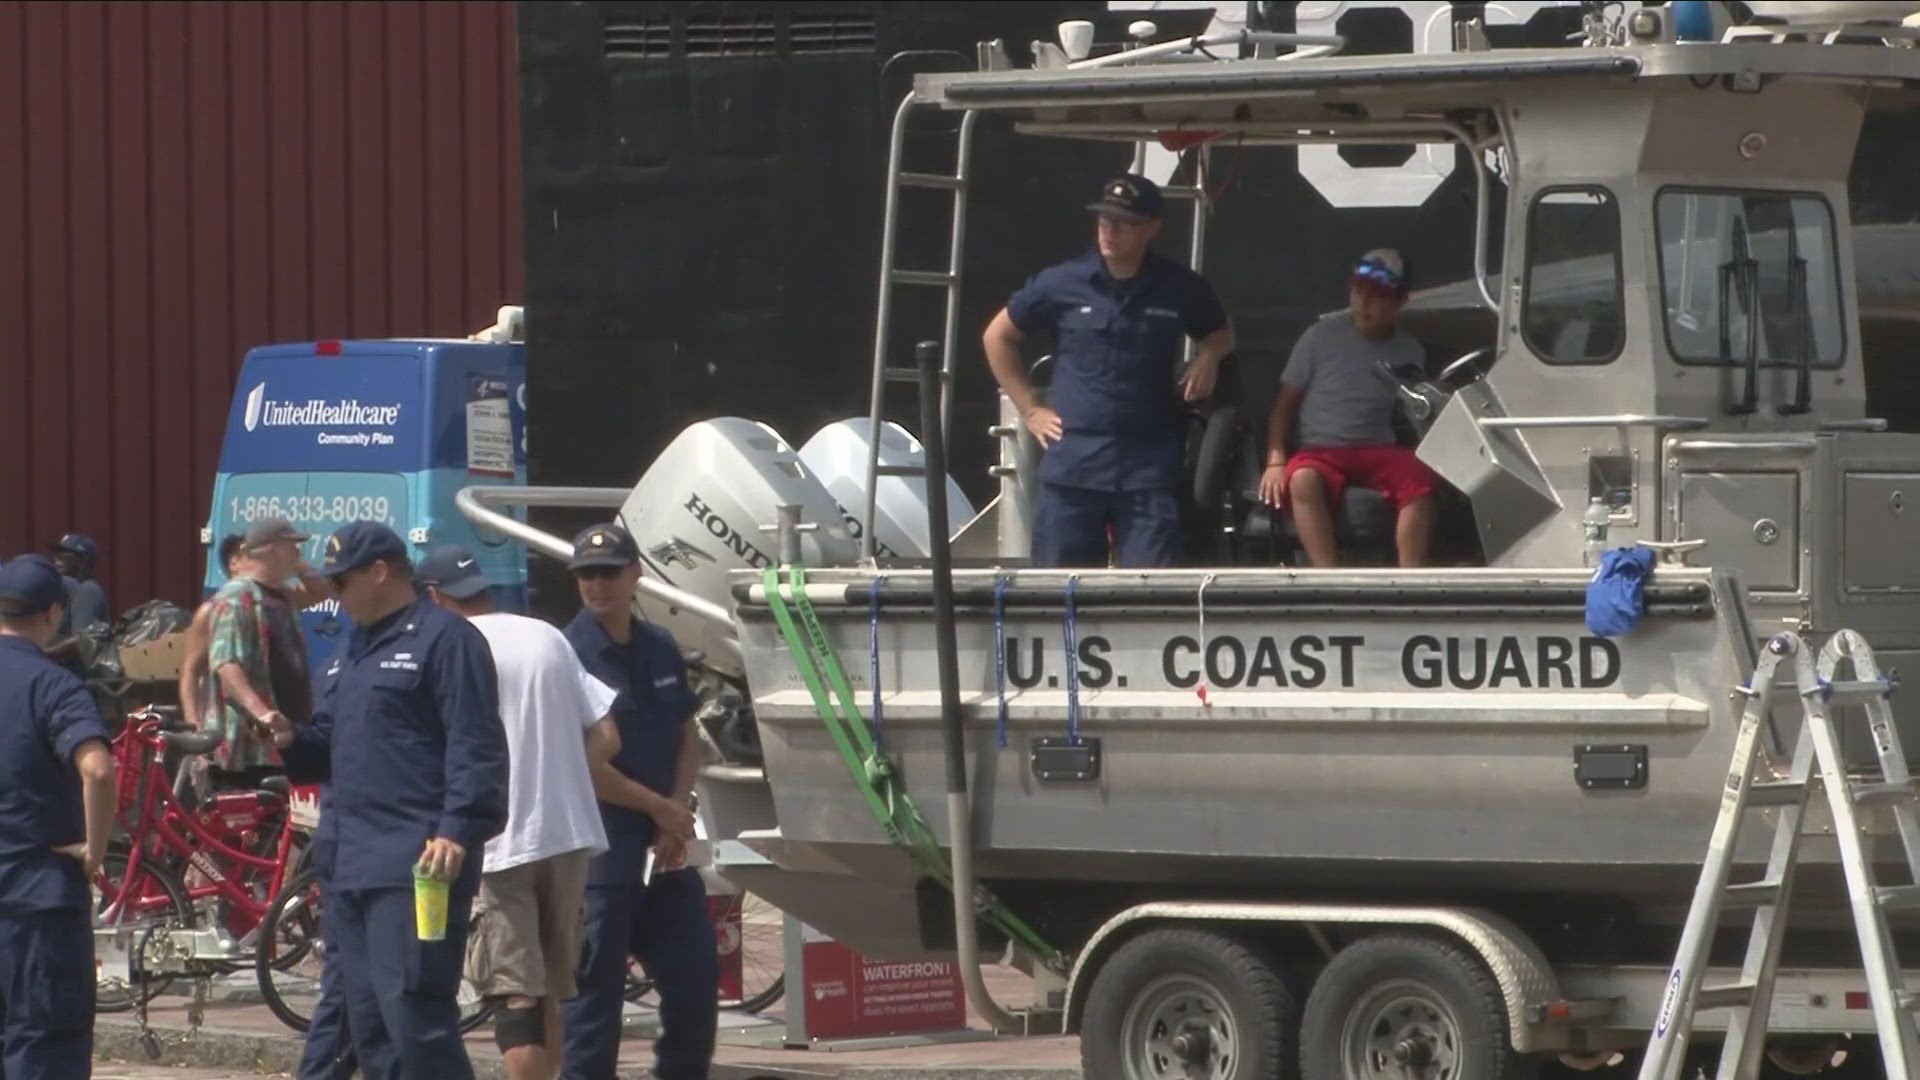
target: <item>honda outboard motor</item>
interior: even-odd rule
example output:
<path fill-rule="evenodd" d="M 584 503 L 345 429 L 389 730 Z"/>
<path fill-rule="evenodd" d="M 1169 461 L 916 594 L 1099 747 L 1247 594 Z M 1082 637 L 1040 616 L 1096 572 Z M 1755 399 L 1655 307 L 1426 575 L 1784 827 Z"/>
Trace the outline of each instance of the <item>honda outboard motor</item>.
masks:
<path fill-rule="evenodd" d="M 868 417 L 854 417 L 825 426 L 802 446 L 798 456 L 828 490 L 840 508 L 845 525 L 857 543 L 863 535 L 871 424 Z M 876 555 L 881 558 L 898 557 L 921 558 L 930 551 L 926 479 L 922 477 L 879 476 L 876 506 Z M 897 423 L 887 422 L 880 427 L 880 465 L 925 467 L 924 445 Z M 957 483 L 946 477 L 949 520 L 958 528 L 974 516 L 973 508 Z"/>
<path fill-rule="evenodd" d="M 731 416 L 702 421 L 685 429 L 655 461 L 623 504 L 619 515 L 638 543 L 646 574 L 730 609 L 729 572 L 775 566 L 779 544 L 772 530 L 781 504 L 800 505 L 802 522 L 817 527 L 801 534 L 801 558 L 809 566 L 849 565 L 857 560 L 858 550 L 831 495 L 776 431 L 764 424 Z M 729 651 L 715 647 L 715 637 L 729 631 L 644 595 L 637 602 L 644 616 L 670 630 L 682 647 L 702 650 L 714 665 Z M 723 671 L 738 678 L 740 670 Z"/>

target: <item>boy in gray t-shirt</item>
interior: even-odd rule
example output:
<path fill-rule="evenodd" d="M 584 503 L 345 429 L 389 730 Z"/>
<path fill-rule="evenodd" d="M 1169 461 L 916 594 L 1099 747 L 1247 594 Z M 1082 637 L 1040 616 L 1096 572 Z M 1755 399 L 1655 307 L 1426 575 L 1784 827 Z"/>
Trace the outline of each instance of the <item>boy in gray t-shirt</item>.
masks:
<path fill-rule="evenodd" d="M 1321 320 L 1301 335 L 1282 374 L 1280 389 L 1270 417 L 1266 465 L 1260 483 L 1260 497 L 1272 507 L 1290 507 L 1302 545 L 1314 567 L 1330 567 L 1338 564 L 1333 512 L 1349 483 L 1378 490 L 1397 508 L 1396 544 L 1401 567 L 1417 567 L 1426 563 L 1433 533 L 1437 477 L 1411 450 L 1397 444 L 1392 423 L 1398 393 L 1394 381 L 1380 367 L 1420 366 L 1424 360 L 1422 346 L 1395 325 L 1408 291 L 1404 260 L 1392 249 L 1377 249 L 1362 257 L 1351 278 L 1348 311 Z"/>

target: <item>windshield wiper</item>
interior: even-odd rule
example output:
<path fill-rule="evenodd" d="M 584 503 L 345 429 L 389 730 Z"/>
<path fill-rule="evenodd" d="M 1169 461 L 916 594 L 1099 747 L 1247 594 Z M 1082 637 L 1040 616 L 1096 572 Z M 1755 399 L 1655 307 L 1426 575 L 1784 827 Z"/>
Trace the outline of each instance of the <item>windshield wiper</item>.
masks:
<path fill-rule="evenodd" d="M 1758 324 L 1755 300 L 1757 289 L 1757 263 L 1750 257 L 1744 218 L 1736 218 L 1733 223 L 1730 259 L 1719 266 L 1718 296 L 1720 357 L 1723 363 L 1732 361 L 1731 330 L 1731 301 L 1737 293 L 1746 317 L 1745 366 L 1746 372 L 1744 390 L 1739 401 L 1729 404 L 1726 410 L 1729 415 L 1748 415 L 1757 411 L 1758 403 Z"/>
<path fill-rule="evenodd" d="M 1807 290 L 1807 260 L 1800 255 L 1796 228 L 1790 219 L 1787 225 L 1788 259 L 1789 264 L 1788 285 L 1793 315 L 1792 337 L 1796 351 L 1796 379 L 1793 401 L 1776 406 L 1778 413 L 1783 416 L 1804 414 L 1811 411 L 1812 353 L 1810 300 Z"/>

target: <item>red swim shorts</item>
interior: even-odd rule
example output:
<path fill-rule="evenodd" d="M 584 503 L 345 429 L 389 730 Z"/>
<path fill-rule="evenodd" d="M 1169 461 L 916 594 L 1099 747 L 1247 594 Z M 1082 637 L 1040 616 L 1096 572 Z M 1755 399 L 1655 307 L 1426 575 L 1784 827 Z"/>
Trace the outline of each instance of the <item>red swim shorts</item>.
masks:
<path fill-rule="evenodd" d="M 1398 509 L 1433 492 L 1439 482 L 1436 474 L 1420 460 L 1412 449 L 1396 445 L 1302 448 L 1287 459 L 1283 474 L 1283 504 L 1290 493 L 1292 477 L 1297 470 L 1309 468 L 1321 475 L 1328 487 L 1329 506 L 1338 507 L 1347 485 L 1352 484 L 1379 491 Z"/>

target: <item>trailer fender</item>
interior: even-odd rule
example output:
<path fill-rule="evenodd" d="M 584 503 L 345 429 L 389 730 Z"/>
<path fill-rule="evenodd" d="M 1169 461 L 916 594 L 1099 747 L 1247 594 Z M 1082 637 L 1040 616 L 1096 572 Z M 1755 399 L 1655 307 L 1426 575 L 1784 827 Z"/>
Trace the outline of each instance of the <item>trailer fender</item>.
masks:
<path fill-rule="evenodd" d="M 1522 1054 L 1536 1050 L 1530 1007 L 1547 1005 L 1559 999 L 1557 981 L 1542 951 L 1517 925 L 1494 913 L 1471 908 L 1341 904 L 1187 902 L 1158 902 L 1134 906 L 1112 917 L 1094 933 L 1076 959 L 1068 982 L 1066 1031 L 1078 1033 L 1087 990 L 1095 974 L 1115 948 L 1145 926 L 1178 923 L 1335 924 L 1426 927 L 1444 932 L 1474 950 L 1494 976 L 1505 1001 L 1513 1048 Z"/>

